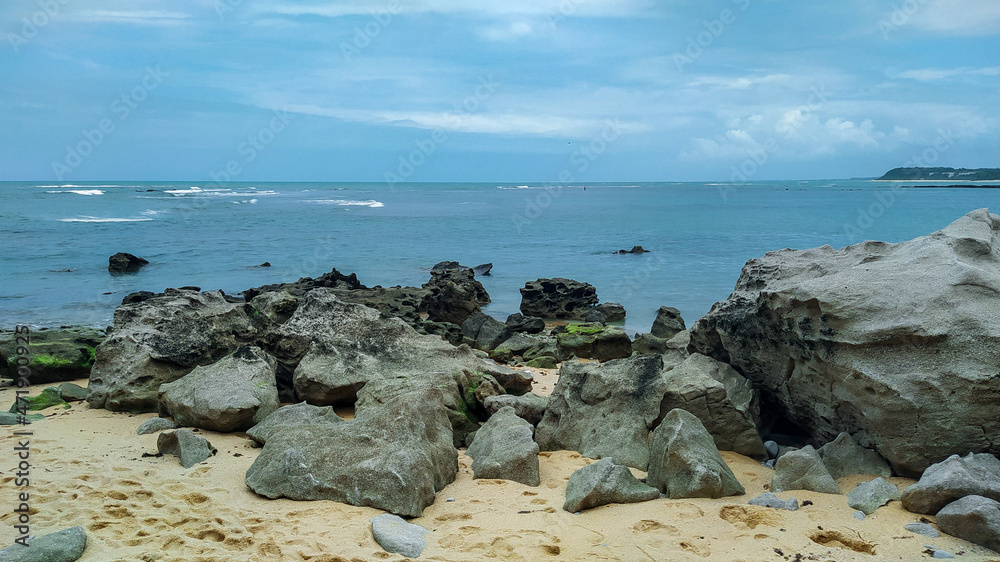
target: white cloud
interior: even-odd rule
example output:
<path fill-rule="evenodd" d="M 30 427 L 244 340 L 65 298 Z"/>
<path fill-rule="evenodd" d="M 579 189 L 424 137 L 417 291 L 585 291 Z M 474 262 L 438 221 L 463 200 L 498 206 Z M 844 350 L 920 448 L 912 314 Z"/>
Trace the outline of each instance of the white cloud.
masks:
<path fill-rule="evenodd" d="M 190 19 L 190 15 L 185 13 L 155 10 L 133 10 L 129 11 L 115 10 L 84 10 L 71 15 L 70 19 L 91 23 L 122 23 L 142 25 L 174 25 L 186 23 Z"/>
<path fill-rule="evenodd" d="M 1000 76 L 1000 66 L 993 67 L 973 68 L 966 67 L 949 69 L 929 68 L 917 69 L 900 72 L 892 77 L 909 79 L 926 82 L 929 82 L 962 76 Z"/>
<path fill-rule="evenodd" d="M 466 0 L 391 0 L 374 4 L 367 0 L 340 0 L 336 2 L 324 1 L 286 3 L 270 6 L 260 6 L 256 8 L 261 11 L 286 15 L 315 15 L 332 18 L 353 15 L 368 15 L 374 12 L 407 13 L 458 13 L 487 17 L 510 16 L 592 17 L 597 16 L 637 16 L 654 4 L 649 0 L 605 0 L 601 1 L 581 0 L 508 0 L 501 2 L 470 2 Z"/>
<path fill-rule="evenodd" d="M 1000 3 L 995 0 L 920 0 L 918 9 L 907 17 L 915 27 L 926 30 L 956 35 L 982 35 L 994 33 L 1000 30 Z"/>
<path fill-rule="evenodd" d="M 488 41 L 503 42 L 513 42 L 530 35 L 534 32 L 534 28 L 532 24 L 522 21 L 518 21 L 507 24 L 493 25 L 480 30 L 479 35 Z"/>

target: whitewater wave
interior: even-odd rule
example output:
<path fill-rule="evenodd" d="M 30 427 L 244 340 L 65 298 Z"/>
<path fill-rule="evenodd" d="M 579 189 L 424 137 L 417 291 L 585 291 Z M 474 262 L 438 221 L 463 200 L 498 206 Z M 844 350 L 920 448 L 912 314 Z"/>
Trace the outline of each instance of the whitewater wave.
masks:
<path fill-rule="evenodd" d="M 66 190 L 46 191 L 46 193 L 71 193 L 80 195 L 91 196 L 97 196 L 106 194 L 104 191 L 97 189 L 82 189 L 78 190 Z"/>
<path fill-rule="evenodd" d="M 137 222 L 142 222 L 151 221 L 154 219 L 146 218 L 101 218 L 90 216 L 80 216 L 75 218 L 70 218 L 58 219 L 62 222 L 98 223 L 114 223 Z"/>
<path fill-rule="evenodd" d="M 321 200 L 307 200 L 301 201 L 307 203 L 343 206 L 366 206 L 372 208 L 379 208 L 384 207 L 384 203 L 374 200 L 356 200 L 334 199 L 323 199 Z"/>

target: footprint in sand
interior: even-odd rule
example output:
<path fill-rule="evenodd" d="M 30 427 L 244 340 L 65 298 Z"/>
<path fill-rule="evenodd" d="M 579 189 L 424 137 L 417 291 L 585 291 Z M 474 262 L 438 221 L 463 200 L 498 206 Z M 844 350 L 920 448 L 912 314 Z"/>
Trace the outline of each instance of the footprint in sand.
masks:
<path fill-rule="evenodd" d="M 831 546 L 871 555 L 876 555 L 875 545 L 862 538 L 860 534 L 855 531 L 850 533 L 834 530 L 823 530 L 812 533 L 809 538 L 818 544 L 825 546 Z"/>
<path fill-rule="evenodd" d="M 679 547 L 684 550 L 703 558 L 711 557 L 711 549 L 707 540 L 696 540 L 694 541 L 683 541 L 679 543 Z"/>
<path fill-rule="evenodd" d="M 760 525 L 771 526 L 775 526 L 779 525 L 781 521 L 776 514 L 778 510 L 760 506 L 742 505 L 728 505 L 722 507 L 719 513 L 719 517 L 733 525 L 742 528 L 753 529 Z"/>
<path fill-rule="evenodd" d="M 645 519 L 633 525 L 633 529 L 638 532 L 662 532 L 670 534 L 679 534 L 678 528 L 672 525 L 668 525 L 655 520 Z"/>
<path fill-rule="evenodd" d="M 437 522 L 459 521 L 470 520 L 473 518 L 472 514 L 466 513 L 456 513 L 452 514 L 446 514 L 437 516 L 433 519 Z"/>

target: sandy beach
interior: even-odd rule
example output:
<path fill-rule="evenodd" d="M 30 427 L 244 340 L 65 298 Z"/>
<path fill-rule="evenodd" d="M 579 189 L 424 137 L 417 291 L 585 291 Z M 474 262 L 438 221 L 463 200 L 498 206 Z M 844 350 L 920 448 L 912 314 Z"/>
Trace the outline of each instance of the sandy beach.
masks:
<path fill-rule="evenodd" d="M 191 561 L 268 559 L 322 561 L 402 560 L 401 556 L 384 553 L 371 536 L 369 519 L 383 512 L 326 501 L 267 500 L 252 493 L 244 484 L 244 473 L 260 452 L 243 433 L 223 434 L 199 430 L 218 450 L 217 456 L 184 470 L 175 456 L 143 457 L 156 452 L 156 434 L 137 436 L 134 429 L 153 414 L 132 415 L 93 409 L 78 401 L 68 410 L 46 410 L 47 419 L 31 425 L 31 522 L 33 534 L 44 534 L 77 525 L 84 526 L 90 539 L 83 561 Z M 573 471 L 593 461 L 571 451 L 540 453 L 541 485 L 533 488 L 509 481 L 472 479 L 471 458 L 461 453 L 458 479 L 439 493 L 434 504 L 413 522 L 431 531 L 422 560 L 540 560 L 553 559 L 634 560 L 830 560 L 926 560 L 925 545 L 947 550 L 966 560 L 1000 560 L 1000 556 L 965 541 L 944 535 L 933 540 L 904 530 L 904 524 L 921 520 L 894 501 L 863 521 L 855 519 L 845 497 L 801 491 L 780 494 L 781 498 L 796 497 L 804 504 L 797 513 L 747 505 L 749 499 L 767 490 L 772 471 L 751 459 L 727 451 L 721 454 L 745 487 L 747 495 L 720 499 L 657 500 L 629 505 L 608 505 L 573 515 L 562 510 L 567 480 Z M 10 453 L 2 459 L 4 503 L 13 503 L 15 462 Z M 0 543 L 10 544 L 15 537 L 9 508 L 0 519 Z M 547 394 L 555 380 L 555 371 L 539 373 L 536 390 Z M 867 478 L 858 475 L 837 481 L 845 493 Z M 0 405 L 13 402 L 13 388 L 0 388 Z M 16 427 L 4 426 L 0 433 L 11 444 Z M 901 489 L 914 481 L 903 478 L 890 479 Z"/>

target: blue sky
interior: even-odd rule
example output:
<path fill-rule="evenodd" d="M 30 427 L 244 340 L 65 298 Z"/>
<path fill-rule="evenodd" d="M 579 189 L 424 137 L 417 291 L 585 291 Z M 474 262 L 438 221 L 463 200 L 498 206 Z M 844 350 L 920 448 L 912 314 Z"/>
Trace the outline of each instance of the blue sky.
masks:
<path fill-rule="evenodd" d="M 892 167 L 917 164 L 974 167 L 1000 166 L 1000 3 L 995 0 L 844 0 L 834 3 L 757 0 L 509 0 L 493 3 L 452 0 L 305 1 L 209 0 L 10 0 L 0 5 L 0 180 L 85 181 L 89 180 L 392 181 L 555 181 L 568 169 L 574 181 L 687 181 L 845 178 L 875 176 Z"/>

